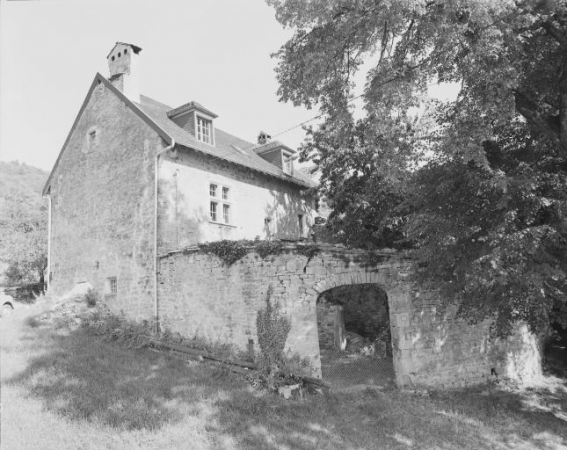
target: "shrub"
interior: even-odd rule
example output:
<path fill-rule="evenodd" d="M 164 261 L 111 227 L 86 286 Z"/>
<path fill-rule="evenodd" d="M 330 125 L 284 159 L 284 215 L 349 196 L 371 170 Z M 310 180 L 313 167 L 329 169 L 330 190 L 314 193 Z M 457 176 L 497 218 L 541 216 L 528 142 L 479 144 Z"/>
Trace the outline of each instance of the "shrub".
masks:
<path fill-rule="evenodd" d="M 261 353 L 259 365 L 262 369 L 270 373 L 279 371 L 284 365 L 284 356 L 283 351 L 291 326 L 289 319 L 281 314 L 279 302 L 272 303 L 270 299 L 272 292 L 272 287 L 270 284 L 266 297 L 266 308 L 262 310 L 258 311 L 256 321 L 258 337 L 258 342 Z"/>
<path fill-rule="evenodd" d="M 88 306 L 89 307 L 95 307 L 99 299 L 99 295 L 98 292 L 91 288 L 85 293 L 84 297 L 85 301 Z"/>
<path fill-rule="evenodd" d="M 82 326 L 90 330 L 93 334 L 102 336 L 110 340 L 118 342 L 132 348 L 141 348 L 149 346 L 151 339 L 154 337 L 151 324 L 146 321 L 139 323 L 125 318 L 123 314 L 119 316 L 112 314 L 106 314 L 95 313 L 91 317 L 86 319 L 82 322 Z"/>
<path fill-rule="evenodd" d="M 29 317 L 25 320 L 25 324 L 30 327 L 32 328 L 36 328 L 40 326 L 40 322 L 38 318 L 36 317 Z"/>

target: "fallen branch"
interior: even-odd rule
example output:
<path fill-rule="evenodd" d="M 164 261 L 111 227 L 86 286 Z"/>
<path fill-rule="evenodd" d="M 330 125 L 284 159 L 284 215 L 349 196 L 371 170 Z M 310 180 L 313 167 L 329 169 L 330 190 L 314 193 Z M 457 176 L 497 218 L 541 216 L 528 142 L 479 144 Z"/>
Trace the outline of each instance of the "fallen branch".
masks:
<path fill-rule="evenodd" d="M 256 366 L 252 363 L 247 361 L 231 359 L 223 359 L 213 355 L 205 351 L 192 348 L 181 345 L 163 342 L 155 339 L 151 339 L 150 342 L 153 345 L 157 347 L 161 347 L 187 354 L 192 356 L 201 357 L 204 359 L 207 359 L 219 362 L 229 365 L 233 365 L 255 370 Z"/>

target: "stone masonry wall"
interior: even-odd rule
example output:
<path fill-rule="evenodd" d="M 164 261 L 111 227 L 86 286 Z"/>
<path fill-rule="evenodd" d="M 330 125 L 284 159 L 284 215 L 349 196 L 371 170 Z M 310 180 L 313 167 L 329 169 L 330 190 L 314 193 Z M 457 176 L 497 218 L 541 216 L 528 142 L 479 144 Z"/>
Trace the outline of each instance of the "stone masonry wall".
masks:
<path fill-rule="evenodd" d="M 196 252 L 176 252 L 162 256 L 160 264 L 159 313 L 162 326 L 189 337 L 198 336 L 207 339 L 231 344 L 242 351 L 246 350 L 250 338 L 257 344 L 256 317 L 258 310 L 265 307 L 265 298 L 269 285 L 273 287 L 272 299 L 279 302 L 292 327 L 286 343 L 286 352 L 310 359 L 314 376 L 320 376 L 320 348 L 317 329 L 316 302 L 321 293 L 336 286 L 373 283 L 379 285 L 388 295 L 394 366 L 398 386 L 419 386 L 452 387 L 485 382 L 491 375 L 492 369 L 502 376 L 511 376 L 524 379 L 538 374 L 537 360 L 534 355 L 533 338 L 525 333 L 509 342 L 491 343 L 488 338 L 487 325 L 472 326 L 455 319 L 454 310 L 450 309 L 442 316 L 437 313 L 438 302 L 433 293 L 419 293 L 407 280 L 407 263 L 397 255 L 383 254 L 378 265 L 365 268 L 363 253 L 323 245 L 320 253 L 310 260 L 292 250 L 279 256 L 262 259 L 255 253 L 250 254 L 230 267 L 226 267 L 217 257 Z M 522 362 L 528 354 L 534 356 L 533 363 L 527 365 Z"/>
<path fill-rule="evenodd" d="M 153 315 L 153 278 L 154 154 L 166 144 L 113 93 L 101 83 L 95 89 L 71 135 L 52 178 L 51 189 L 52 206 L 51 281 L 50 288 L 56 295 L 70 290 L 76 283 L 88 281 L 100 292 L 105 294 L 108 306 L 116 312 L 123 310 L 130 318 L 151 319 Z M 117 294 L 111 295 L 109 280 L 116 276 Z M 97 134 L 94 142 L 89 142 L 89 134 L 92 130 Z"/>

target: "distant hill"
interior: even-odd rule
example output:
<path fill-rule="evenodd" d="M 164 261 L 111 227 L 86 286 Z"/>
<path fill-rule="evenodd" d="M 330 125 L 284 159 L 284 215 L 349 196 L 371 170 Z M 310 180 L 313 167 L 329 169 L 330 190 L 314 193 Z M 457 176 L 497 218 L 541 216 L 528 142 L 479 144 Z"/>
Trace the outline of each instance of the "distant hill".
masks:
<path fill-rule="evenodd" d="M 16 161 L 8 162 L 4 162 L 0 161 L 0 199 L 4 199 L 13 190 L 19 192 L 30 198 L 35 198 L 42 202 L 41 192 L 48 177 L 49 173 L 41 169 L 22 163 Z"/>
<path fill-rule="evenodd" d="M 4 217 L 6 213 L 5 206 L 10 199 L 17 198 L 22 199 L 22 203 L 27 210 L 33 210 L 37 211 L 41 214 L 47 216 L 47 200 L 42 198 L 41 193 L 44 185 L 49 175 L 49 173 L 41 169 L 22 163 L 16 161 L 10 162 L 4 162 L 0 161 L 0 233 L 7 233 L 5 226 L 5 222 L 8 218 Z M 8 266 L 2 259 L 3 248 L 0 248 L 0 285 L 4 280 L 4 273 Z M 0 241 L 7 237 L 5 236 L 0 236 Z"/>

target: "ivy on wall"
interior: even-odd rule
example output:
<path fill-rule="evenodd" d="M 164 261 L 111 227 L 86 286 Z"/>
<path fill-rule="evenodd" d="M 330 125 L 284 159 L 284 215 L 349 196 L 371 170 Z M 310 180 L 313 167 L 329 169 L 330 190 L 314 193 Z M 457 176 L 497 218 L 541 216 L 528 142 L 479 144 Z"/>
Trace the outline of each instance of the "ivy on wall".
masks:
<path fill-rule="evenodd" d="M 260 366 L 265 368 L 269 372 L 277 371 L 285 365 L 284 356 L 283 352 L 288 335 L 291 328 L 291 324 L 288 318 L 281 313 L 279 303 L 270 301 L 272 287 L 270 284 L 266 297 L 266 308 L 258 311 L 256 320 L 258 340 L 261 352 L 261 357 Z"/>
<path fill-rule="evenodd" d="M 236 241 L 226 240 L 222 240 L 198 245 L 199 249 L 204 253 L 209 254 L 213 254 L 222 260 L 226 266 L 230 266 L 241 259 L 249 253 L 256 252 L 263 260 L 271 255 L 277 256 L 287 251 L 291 251 L 291 249 L 287 249 L 281 241 L 267 240 L 240 240 Z M 320 251 L 319 246 L 312 244 L 298 246 L 292 251 L 307 257 L 308 261 Z"/>

